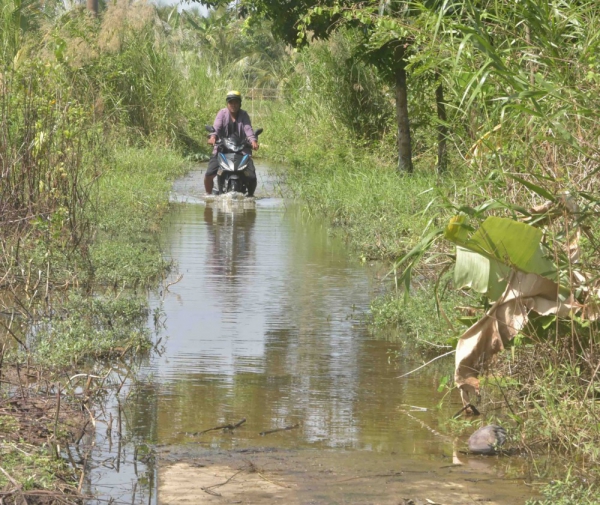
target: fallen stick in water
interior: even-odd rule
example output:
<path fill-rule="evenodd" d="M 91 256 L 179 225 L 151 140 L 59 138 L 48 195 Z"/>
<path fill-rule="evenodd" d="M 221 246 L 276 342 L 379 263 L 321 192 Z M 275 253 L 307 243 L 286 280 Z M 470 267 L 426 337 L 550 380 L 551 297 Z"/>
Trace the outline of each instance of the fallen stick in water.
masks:
<path fill-rule="evenodd" d="M 477 416 L 481 415 L 477 408 L 473 405 L 469 403 L 469 404 L 466 405 L 452 416 L 453 420 L 454 419 L 458 418 L 460 414 L 461 414 L 468 409 L 471 409 L 472 414 Z"/>
<path fill-rule="evenodd" d="M 205 433 L 212 431 L 221 430 L 227 430 L 232 431 L 234 430 L 246 422 L 246 418 L 244 418 L 237 423 L 233 425 L 231 424 L 222 425 L 218 426 L 205 430 L 189 434 L 192 436 L 198 436 Z"/>
<path fill-rule="evenodd" d="M 270 434 L 283 431 L 291 430 L 299 427 L 300 425 L 298 422 L 297 424 L 285 427 L 266 431 L 259 433 L 260 436 L 264 436 Z"/>

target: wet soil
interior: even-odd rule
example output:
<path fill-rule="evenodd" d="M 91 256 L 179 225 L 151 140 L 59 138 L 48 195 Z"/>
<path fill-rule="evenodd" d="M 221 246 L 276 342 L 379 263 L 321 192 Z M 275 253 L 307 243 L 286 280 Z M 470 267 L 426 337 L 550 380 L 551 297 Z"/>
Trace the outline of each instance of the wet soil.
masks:
<path fill-rule="evenodd" d="M 57 465 L 52 482 L 44 482 L 44 489 L 38 485 L 32 485 L 28 488 L 23 488 L 21 472 L 26 472 L 37 484 L 35 468 L 31 468 L 39 455 L 55 458 L 78 458 L 80 443 L 84 436 L 94 431 L 88 413 L 84 411 L 81 401 L 77 401 L 73 396 L 67 395 L 53 382 L 47 379 L 41 370 L 27 367 L 18 367 L 4 363 L 1 370 L 0 381 L 0 469 L 2 480 L 7 484 L 0 491 L 0 503 L 13 504 L 55 504 L 82 503 L 84 498 L 75 485 L 70 484 L 75 478 L 71 469 Z M 21 465 L 7 466 L 6 459 L 13 459 L 10 455 L 17 453 L 22 461 Z"/>
<path fill-rule="evenodd" d="M 275 503 L 298 504 L 367 504 L 398 505 L 403 503 L 462 505 L 467 503 L 510 504 L 524 503 L 522 482 L 497 475 L 489 461 L 476 460 L 476 465 L 454 465 L 450 458 L 436 458 L 429 461 L 418 461 L 393 454 L 361 453 L 359 457 L 338 451 L 284 450 L 261 450 L 233 451 L 217 453 L 177 448 L 163 449 L 159 457 L 160 466 L 158 488 L 161 504 L 208 503 L 223 503 L 260 504 Z"/>
<path fill-rule="evenodd" d="M 86 432 L 89 421 L 89 415 L 83 410 L 81 402 L 75 404 L 72 397 L 67 398 L 62 391 L 57 388 L 55 383 L 47 380 L 41 370 L 4 364 L 0 378 L 0 417 L 5 416 L 6 424 L 11 429 L 3 429 L 0 424 L 0 442 L 22 442 L 38 446 L 49 442 L 60 443 L 65 440 L 76 442 L 80 440 Z M 55 439 L 56 431 L 60 435 L 60 439 Z"/>

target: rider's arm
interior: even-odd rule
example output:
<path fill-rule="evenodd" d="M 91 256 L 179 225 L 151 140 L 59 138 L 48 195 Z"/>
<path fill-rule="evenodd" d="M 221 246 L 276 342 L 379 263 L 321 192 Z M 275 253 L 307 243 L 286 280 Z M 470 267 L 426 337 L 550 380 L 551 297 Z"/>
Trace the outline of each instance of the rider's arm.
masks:
<path fill-rule="evenodd" d="M 214 121 L 213 126 L 215 132 L 210 134 L 210 138 L 224 137 L 226 132 L 226 126 L 229 119 L 228 114 L 229 114 L 227 109 L 221 109 L 217 114 Z"/>
<path fill-rule="evenodd" d="M 242 122 L 246 138 L 250 143 L 258 141 L 257 140 L 257 139 L 252 128 L 251 121 L 249 115 L 246 113 L 244 113 L 244 116 L 240 118 Z"/>
<path fill-rule="evenodd" d="M 253 149 L 256 150 L 259 148 L 256 135 L 255 135 L 251 125 L 251 121 L 249 116 L 246 112 L 244 116 L 245 117 L 241 118 L 245 134 L 248 141 L 251 144 Z"/>

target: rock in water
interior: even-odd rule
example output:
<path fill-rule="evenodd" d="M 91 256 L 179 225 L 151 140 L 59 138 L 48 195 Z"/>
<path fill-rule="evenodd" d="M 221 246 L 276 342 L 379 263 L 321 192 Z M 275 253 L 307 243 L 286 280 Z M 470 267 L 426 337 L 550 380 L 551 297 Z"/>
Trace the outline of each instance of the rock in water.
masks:
<path fill-rule="evenodd" d="M 474 432 L 469 438 L 468 442 L 469 452 L 476 454 L 484 454 L 489 455 L 496 454 L 504 443 L 505 443 L 507 434 L 505 429 L 496 425 L 489 425 L 481 428 Z"/>

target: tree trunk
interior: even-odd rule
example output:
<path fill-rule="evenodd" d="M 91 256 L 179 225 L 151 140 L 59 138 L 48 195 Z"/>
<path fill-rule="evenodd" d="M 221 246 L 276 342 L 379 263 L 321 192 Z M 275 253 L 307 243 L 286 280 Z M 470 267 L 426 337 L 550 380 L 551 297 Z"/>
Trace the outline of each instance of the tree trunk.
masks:
<path fill-rule="evenodd" d="M 437 171 L 439 175 L 447 170 L 447 135 L 448 130 L 446 125 L 447 119 L 445 106 L 443 85 L 440 80 L 435 93 L 436 97 L 437 115 L 439 123 L 437 128 L 438 132 L 438 150 Z"/>
<path fill-rule="evenodd" d="M 399 59 L 395 74 L 396 96 L 396 112 L 398 128 L 398 150 L 399 154 L 398 165 L 398 171 L 412 173 L 413 169 L 411 149 L 411 143 L 409 119 L 408 112 L 407 89 L 405 63 L 402 54 Z"/>
<path fill-rule="evenodd" d="M 95 16 L 97 16 L 98 12 L 98 0 L 87 0 L 87 10 Z"/>

